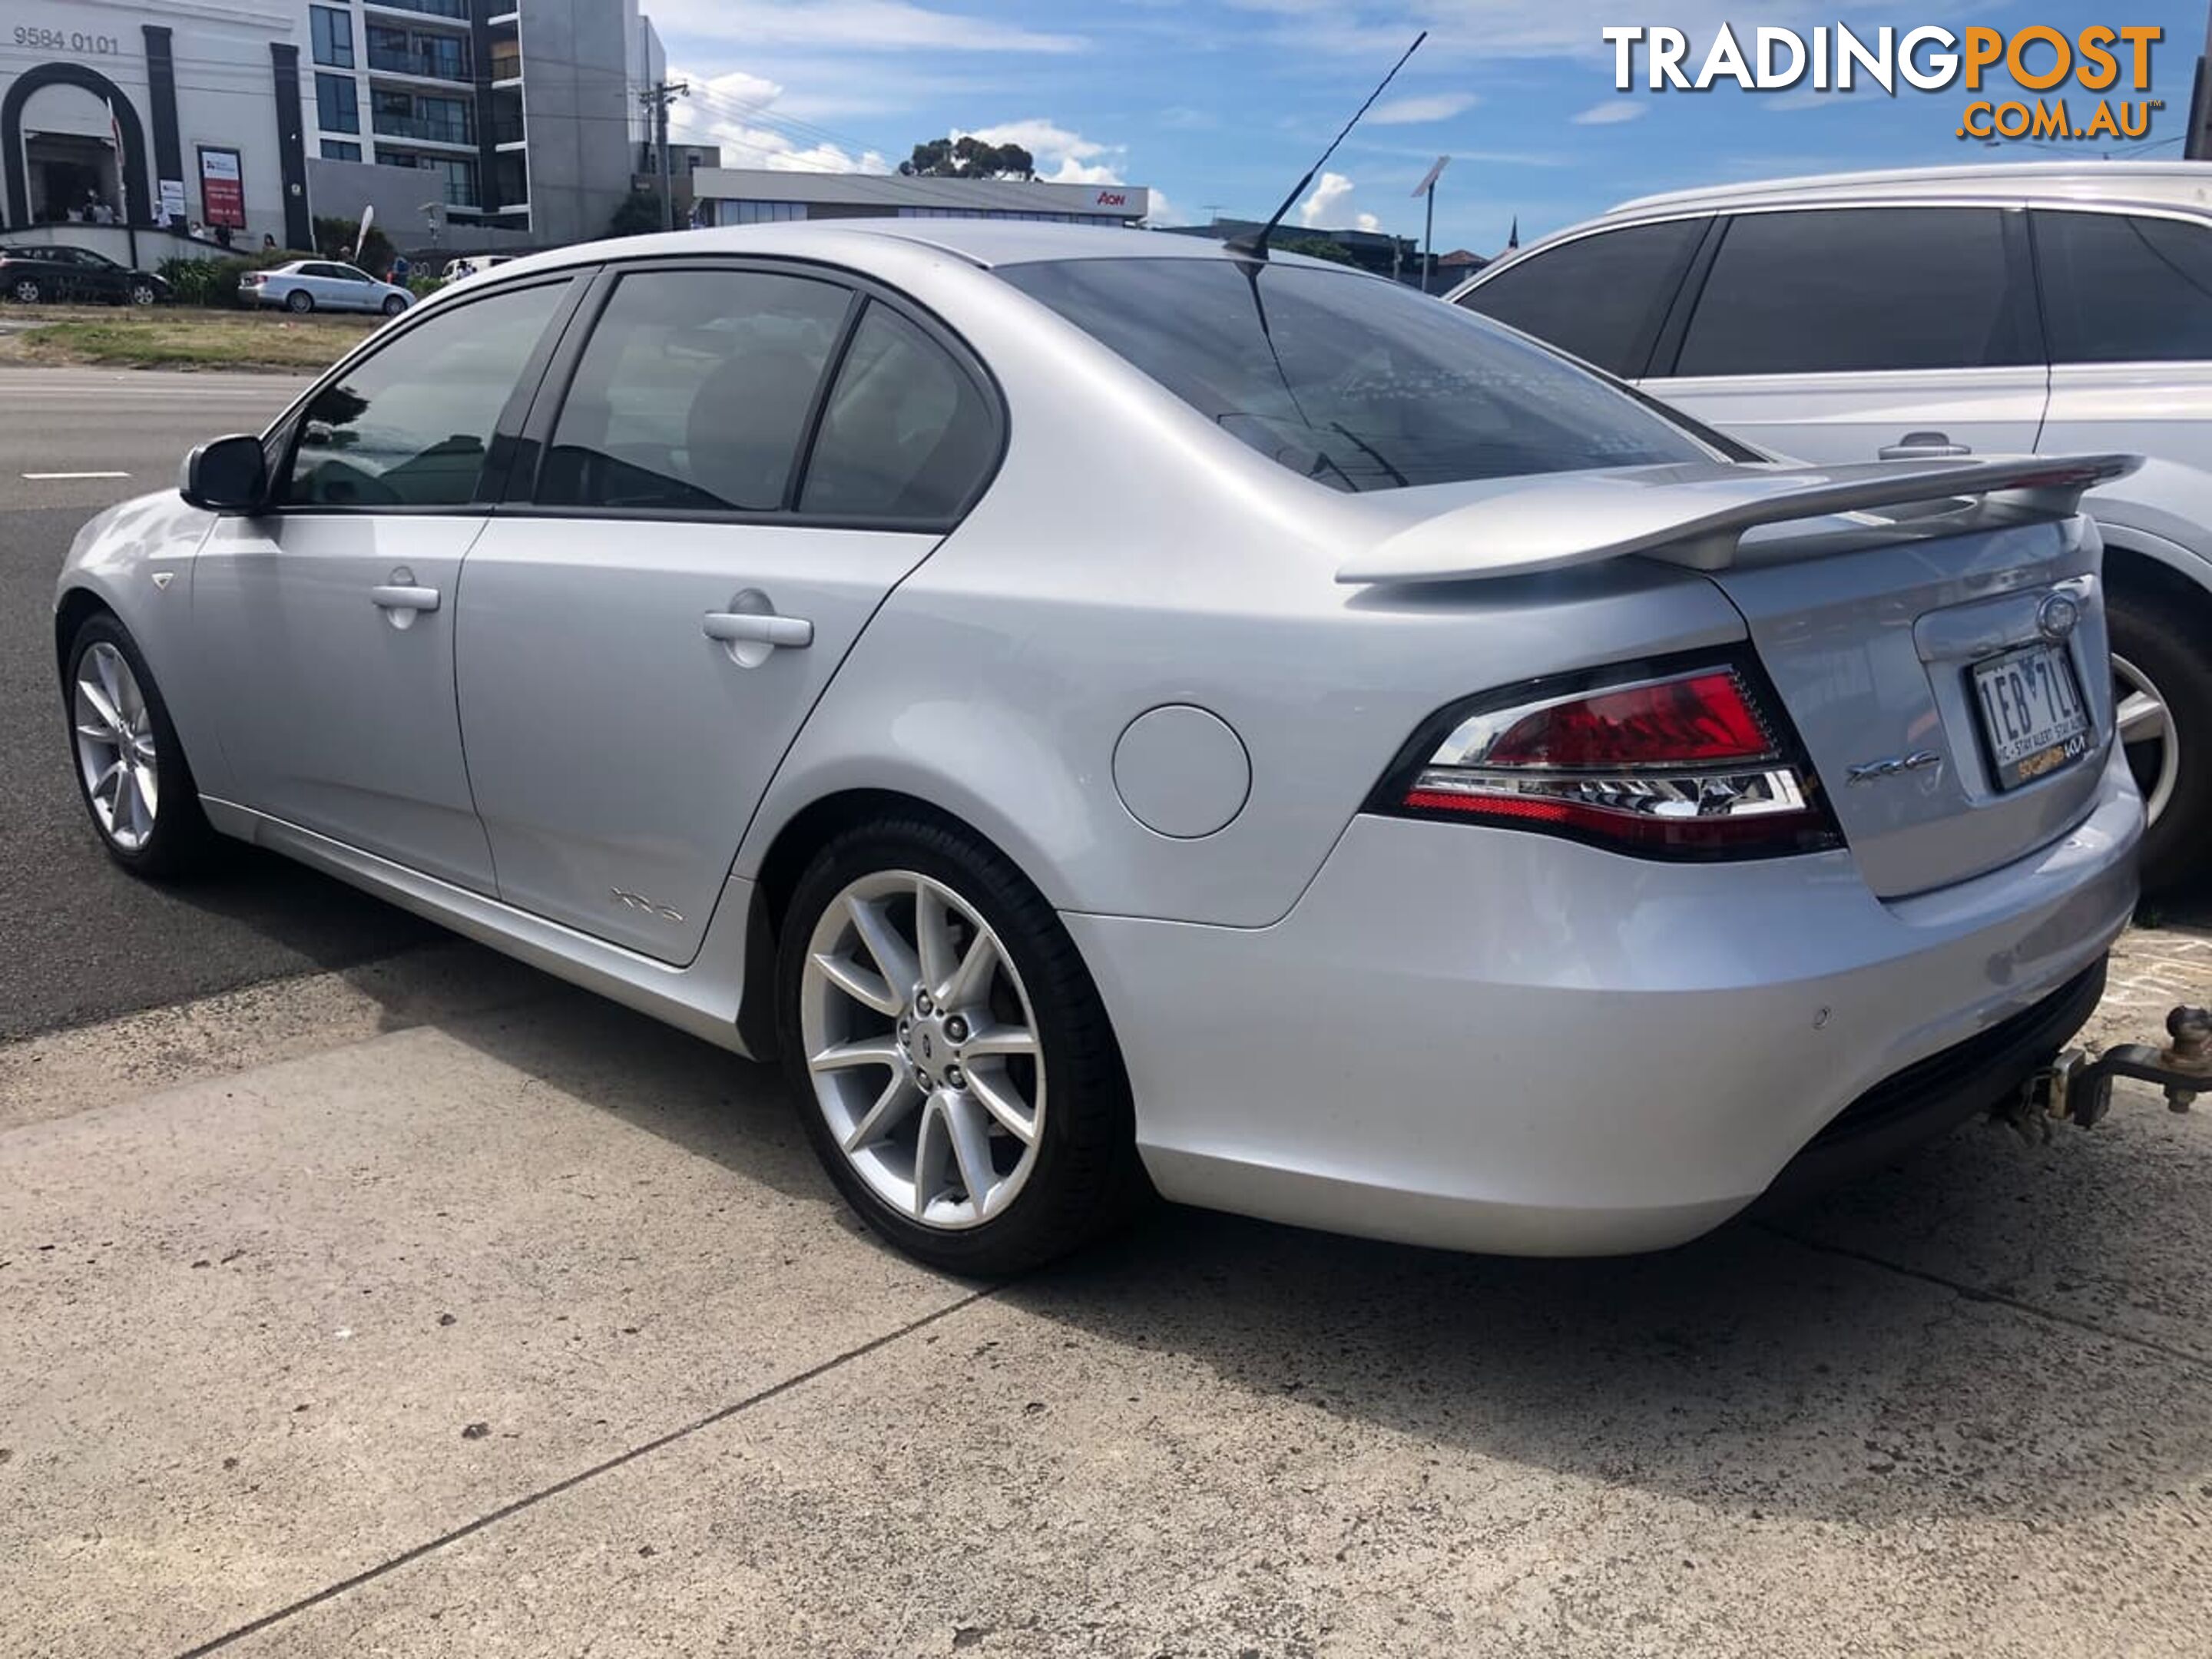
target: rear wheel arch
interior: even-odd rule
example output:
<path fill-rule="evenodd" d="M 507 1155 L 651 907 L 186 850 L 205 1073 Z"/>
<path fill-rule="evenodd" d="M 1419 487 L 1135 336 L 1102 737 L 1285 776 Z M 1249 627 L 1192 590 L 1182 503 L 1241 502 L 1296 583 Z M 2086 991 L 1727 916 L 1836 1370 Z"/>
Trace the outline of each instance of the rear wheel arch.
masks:
<path fill-rule="evenodd" d="M 824 794 L 791 815 L 775 833 L 758 864 L 751 911 L 747 920 L 746 972 L 738 1025 L 749 1051 L 765 1060 L 777 1053 L 774 967 L 784 921 L 801 877 L 816 855 L 841 833 L 893 818 L 925 820 L 977 840 L 1042 890 L 1044 884 L 993 836 L 962 816 L 915 794 L 896 789 L 848 788 Z"/>
<path fill-rule="evenodd" d="M 2129 662 L 2136 684 L 2146 685 L 2166 707 L 2165 749 L 2130 745 L 2129 760 L 2154 816 L 2142 842 L 2142 871 L 2145 891 L 2153 896 L 2194 880 L 2207 867 L 2203 849 L 2212 820 L 2212 674 L 2200 642 L 2212 633 L 2212 593 L 2194 573 L 2152 551 L 2131 546 L 2128 532 L 2122 527 L 2106 533 L 2106 588 L 2107 616 L 2114 655 Z"/>

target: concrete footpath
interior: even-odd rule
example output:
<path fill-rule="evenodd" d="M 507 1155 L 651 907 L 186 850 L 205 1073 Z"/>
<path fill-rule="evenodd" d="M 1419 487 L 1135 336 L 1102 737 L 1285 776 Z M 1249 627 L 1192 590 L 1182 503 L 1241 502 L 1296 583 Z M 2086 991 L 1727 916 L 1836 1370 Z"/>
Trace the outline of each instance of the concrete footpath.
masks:
<path fill-rule="evenodd" d="M 1979 1127 L 1803 1212 L 1638 1261 L 1524 1263 L 1419 1253 L 1171 1210 L 1066 1268 L 1002 1286 L 961 1284 L 913 1267 L 857 1230 L 817 1170 L 772 1074 L 457 943 L 0 1048 L 0 1651 L 11 1655 L 1376 1655 L 2202 1654 L 2212 1615 L 2212 1113 L 2178 1117 L 2130 1085 L 2105 1127 L 2035 1148 Z M 2115 1041 L 2212 973 L 2201 938 L 2136 935 L 2100 1031 Z"/>

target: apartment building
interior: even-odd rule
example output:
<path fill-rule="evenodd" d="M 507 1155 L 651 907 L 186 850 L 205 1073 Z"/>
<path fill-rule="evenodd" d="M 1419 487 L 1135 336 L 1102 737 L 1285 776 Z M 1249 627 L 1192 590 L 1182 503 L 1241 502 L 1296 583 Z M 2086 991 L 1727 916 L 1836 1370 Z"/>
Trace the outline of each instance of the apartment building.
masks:
<path fill-rule="evenodd" d="M 369 204 L 403 242 L 450 226 L 456 236 L 559 244 L 598 235 L 626 193 L 647 125 L 637 94 L 665 71 L 659 38 L 635 0 L 307 0 L 303 75 L 311 188 L 318 212 L 356 216 Z"/>

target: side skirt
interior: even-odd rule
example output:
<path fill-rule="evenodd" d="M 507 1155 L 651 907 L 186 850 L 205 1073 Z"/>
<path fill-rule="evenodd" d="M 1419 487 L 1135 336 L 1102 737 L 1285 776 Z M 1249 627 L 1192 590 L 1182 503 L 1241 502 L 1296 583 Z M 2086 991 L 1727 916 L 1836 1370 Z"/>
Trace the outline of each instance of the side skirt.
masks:
<path fill-rule="evenodd" d="M 671 966 L 250 808 L 203 797 L 202 805 L 214 829 L 290 857 L 515 958 L 746 1058 L 756 1057 L 738 1029 L 754 896 L 751 882 L 731 878 L 694 961 L 682 968 Z"/>

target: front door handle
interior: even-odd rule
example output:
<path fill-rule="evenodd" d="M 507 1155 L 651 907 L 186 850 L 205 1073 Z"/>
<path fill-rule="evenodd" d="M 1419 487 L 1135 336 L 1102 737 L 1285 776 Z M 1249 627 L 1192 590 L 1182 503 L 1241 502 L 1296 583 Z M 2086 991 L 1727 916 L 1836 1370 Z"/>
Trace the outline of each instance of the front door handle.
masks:
<path fill-rule="evenodd" d="M 1883 460 L 1911 459 L 1965 456 L 1972 453 L 1970 447 L 1952 442 L 1945 433 L 1931 431 L 1909 432 L 1898 444 L 1879 447 L 1877 456 Z"/>
<path fill-rule="evenodd" d="M 804 648 L 812 644 L 813 625 L 809 619 L 776 615 L 741 612 L 706 613 L 702 629 L 707 637 L 726 644 L 757 643 L 775 647 Z"/>
<path fill-rule="evenodd" d="M 441 600 L 440 591 L 433 587 L 402 584 L 389 584 L 371 588 L 370 597 L 377 606 L 388 611 L 431 612 L 439 610 Z"/>

